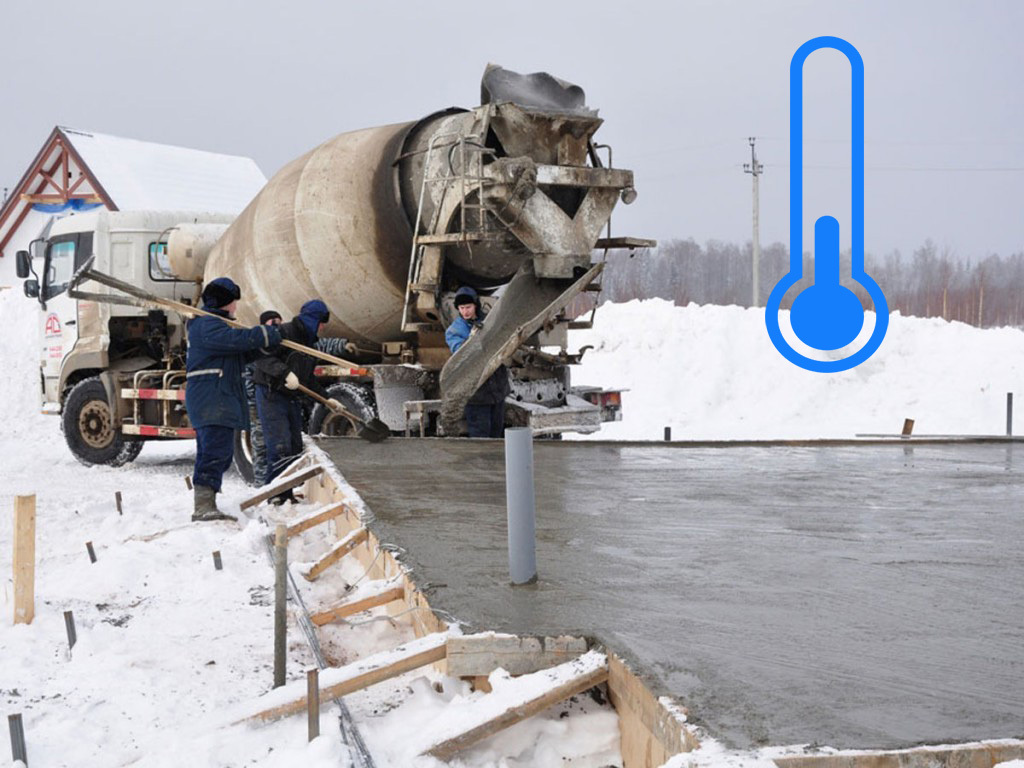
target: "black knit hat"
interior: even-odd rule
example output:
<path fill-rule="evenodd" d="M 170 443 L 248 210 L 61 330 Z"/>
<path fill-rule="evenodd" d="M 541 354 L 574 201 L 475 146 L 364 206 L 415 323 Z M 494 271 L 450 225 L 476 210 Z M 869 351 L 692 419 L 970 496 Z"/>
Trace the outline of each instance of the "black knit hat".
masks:
<path fill-rule="evenodd" d="M 228 305 L 232 302 L 240 299 L 240 289 L 230 278 L 220 277 L 209 282 L 205 287 L 202 293 L 203 304 L 207 307 L 218 309 Z"/>
<path fill-rule="evenodd" d="M 276 319 L 281 320 L 282 316 L 278 312 L 274 310 L 268 310 L 260 314 L 259 320 L 260 325 L 266 324 L 267 320 Z"/>

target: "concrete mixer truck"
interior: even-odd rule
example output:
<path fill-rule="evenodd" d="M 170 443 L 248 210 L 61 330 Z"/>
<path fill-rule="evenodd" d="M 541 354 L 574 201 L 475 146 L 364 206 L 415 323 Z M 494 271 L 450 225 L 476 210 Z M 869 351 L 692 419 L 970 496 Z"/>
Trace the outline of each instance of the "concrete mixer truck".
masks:
<path fill-rule="evenodd" d="M 182 316 L 87 280 L 77 285 L 71 276 L 84 265 L 160 297 L 195 303 L 204 280 L 227 274 L 240 285 L 244 297 L 238 319 L 253 325 L 262 309 L 274 308 L 287 317 L 311 296 L 323 299 L 331 312 L 325 336 L 343 339 L 345 365 L 322 365 L 316 373 L 330 379 L 329 391 L 357 418 L 381 418 L 397 434 L 460 434 L 463 406 L 479 385 L 503 364 L 510 372 L 509 420 L 544 434 L 598 430 L 602 421 L 621 417 L 618 392 L 570 387 L 569 368 L 581 355 L 568 352 L 567 329 L 583 326 L 564 310 L 581 293 L 597 291 L 607 249 L 648 247 L 653 241 L 601 235 L 617 202 L 631 203 L 636 197 L 631 171 L 612 167 L 610 148 L 593 141 L 602 120 L 586 105 L 582 89 L 544 73 L 521 75 L 490 65 L 483 77 L 481 105 L 473 109 L 447 109 L 416 121 L 341 134 L 281 168 L 236 219 L 183 211 L 100 211 L 57 219 L 47 236 L 16 256 L 27 294 L 40 299 L 46 318 L 41 375 L 44 405 L 61 412 L 65 438 L 74 455 L 86 463 L 122 464 L 136 457 L 144 440 L 193 437 L 184 405 L 184 324 Z M 444 329 L 454 317 L 453 294 L 461 284 L 476 287 L 489 314 L 486 324 L 452 357 L 444 341 Z M 309 415 L 310 432 L 343 435 L 355 425 L 319 405 Z M 245 434 L 240 434 L 237 454 L 245 454 Z"/>

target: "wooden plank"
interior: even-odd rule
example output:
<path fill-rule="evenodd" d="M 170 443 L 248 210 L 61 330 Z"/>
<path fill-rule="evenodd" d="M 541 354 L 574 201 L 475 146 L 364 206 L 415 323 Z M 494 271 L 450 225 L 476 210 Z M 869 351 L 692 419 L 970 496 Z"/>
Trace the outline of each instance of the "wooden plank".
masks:
<path fill-rule="evenodd" d="M 318 560 L 303 576 L 309 581 L 313 581 L 325 570 L 339 561 L 346 555 L 367 539 L 368 533 L 366 527 L 360 527 L 349 534 L 334 545 L 331 550 Z"/>
<path fill-rule="evenodd" d="M 509 691 L 505 691 L 500 699 L 491 701 L 485 696 L 477 705 L 476 722 L 458 734 L 444 739 L 425 749 L 420 753 L 444 760 L 449 760 L 462 750 L 510 726 L 544 710 L 556 703 L 606 681 L 608 677 L 607 659 L 603 654 L 592 651 L 582 657 L 553 668 L 518 678 L 509 685 L 523 688 L 520 697 Z M 537 680 L 550 680 L 550 686 L 538 693 Z"/>
<path fill-rule="evenodd" d="M 311 620 L 315 626 L 320 626 L 354 614 L 398 600 L 403 600 L 406 592 L 403 585 L 389 587 L 379 592 L 355 599 L 343 600 L 311 615 Z"/>
<path fill-rule="evenodd" d="M 692 751 L 700 746 L 695 734 L 680 718 L 682 713 L 671 711 L 629 668 L 616 654 L 610 652 L 608 661 L 610 673 L 608 683 L 609 699 L 618 714 L 621 740 L 620 749 L 624 765 L 639 768 L 656 768 L 678 753 Z"/>
<path fill-rule="evenodd" d="M 315 511 L 307 516 L 295 521 L 287 526 L 287 536 L 290 538 L 298 534 L 314 527 L 322 523 L 333 519 L 351 510 L 345 502 L 338 502 L 323 509 Z"/>
<path fill-rule="evenodd" d="M 437 633 L 409 642 L 392 650 L 373 655 L 343 667 L 321 670 L 319 677 L 319 701 L 324 703 L 443 659 L 446 652 L 447 634 Z M 265 697 L 285 700 L 245 718 L 240 722 L 256 720 L 271 721 L 304 711 L 307 707 L 306 680 L 301 680 L 274 691 Z"/>
<path fill-rule="evenodd" d="M 778 768 L 964 768 L 992 768 L 1001 763 L 1024 759 L 1024 740 L 1005 739 L 952 745 L 912 747 L 900 750 L 878 751 L 856 750 L 839 751 L 826 754 L 799 754 L 772 758 Z"/>
<path fill-rule="evenodd" d="M 14 595 L 14 624 L 31 624 L 34 618 L 35 533 L 36 499 L 34 495 L 14 496 L 14 532 L 13 573 Z"/>
<path fill-rule="evenodd" d="M 319 464 L 295 474 L 279 479 L 256 494 L 240 503 L 240 509 L 244 510 L 257 505 L 278 494 L 301 485 L 309 479 L 318 475 L 324 471 L 324 467 Z"/>
<path fill-rule="evenodd" d="M 531 673 L 558 665 L 587 652 L 588 646 L 585 638 L 566 636 L 537 638 L 495 633 L 483 633 L 474 635 L 452 637 L 449 643 L 448 658 L 448 674 L 455 677 L 471 677 L 486 676 L 500 667 L 515 676 Z"/>

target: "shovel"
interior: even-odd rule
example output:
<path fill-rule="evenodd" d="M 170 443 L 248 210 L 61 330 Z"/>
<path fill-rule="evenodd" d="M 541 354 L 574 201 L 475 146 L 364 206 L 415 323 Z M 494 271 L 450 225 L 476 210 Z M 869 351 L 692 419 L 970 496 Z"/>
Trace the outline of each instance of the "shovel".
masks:
<path fill-rule="evenodd" d="M 207 316 L 215 317 L 233 328 L 244 329 L 250 327 L 241 323 L 187 304 L 156 296 L 144 290 L 100 272 L 91 269 L 92 257 L 74 274 L 69 284 L 69 296 L 74 298 L 144 307 L 152 306 L 167 309 L 189 317 Z M 362 367 L 355 363 L 289 340 L 282 340 L 281 345 L 336 365 L 353 369 Z M 106 294 L 97 294 L 78 291 L 76 285 L 87 280 L 91 280 L 129 295 L 125 297 Z"/>
<path fill-rule="evenodd" d="M 233 328 L 248 328 L 242 324 L 187 304 L 156 296 L 135 286 L 90 268 L 94 259 L 90 258 L 74 275 L 69 284 L 69 297 L 145 307 L 154 306 L 171 310 L 187 317 L 208 316 L 215 317 Z M 360 426 L 356 435 L 372 442 L 380 442 L 390 436 L 390 428 L 377 417 L 366 422 L 345 409 L 339 411 L 331 409 Z M 282 340 L 281 345 L 343 367 L 358 368 L 354 363 L 289 340 Z M 77 285 L 87 280 L 92 280 L 124 293 L 125 297 L 87 293 L 76 290 Z M 300 384 L 300 391 L 328 407 L 327 400 Z"/>
<path fill-rule="evenodd" d="M 367 421 L 361 419 L 346 409 L 332 407 L 327 399 L 301 384 L 297 385 L 297 390 L 308 396 L 327 407 L 327 408 L 357 424 L 361 425 L 357 431 L 357 436 L 374 443 L 380 442 L 390 437 L 390 429 L 386 423 L 375 417 Z"/>

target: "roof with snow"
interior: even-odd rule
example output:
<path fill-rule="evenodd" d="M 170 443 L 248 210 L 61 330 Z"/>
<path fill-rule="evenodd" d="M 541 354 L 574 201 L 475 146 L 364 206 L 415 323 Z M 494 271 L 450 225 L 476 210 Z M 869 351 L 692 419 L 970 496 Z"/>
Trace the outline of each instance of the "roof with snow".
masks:
<path fill-rule="evenodd" d="M 81 210 L 102 205 L 111 210 L 159 209 L 164 210 L 194 210 L 238 214 L 266 183 L 266 178 L 252 159 L 117 137 L 56 126 L 11 195 L 0 210 L 0 255 L 29 212 L 34 209 L 54 213 L 72 209 Z"/>

